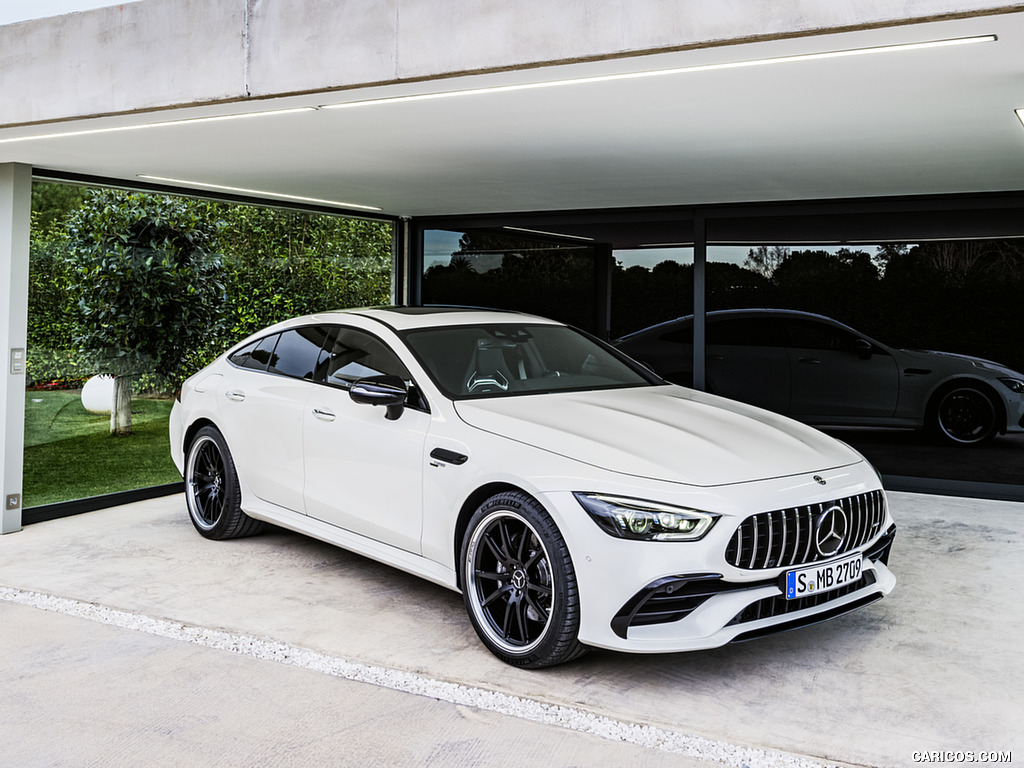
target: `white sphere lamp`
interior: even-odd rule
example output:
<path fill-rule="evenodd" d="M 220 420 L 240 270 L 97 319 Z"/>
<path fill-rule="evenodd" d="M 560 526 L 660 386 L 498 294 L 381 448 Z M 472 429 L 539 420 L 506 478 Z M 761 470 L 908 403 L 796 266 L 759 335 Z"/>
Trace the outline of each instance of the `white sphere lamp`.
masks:
<path fill-rule="evenodd" d="M 107 373 L 89 378 L 82 389 L 81 398 L 83 406 L 88 412 L 98 414 L 110 414 L 113 402 L 115 378 Z"/>

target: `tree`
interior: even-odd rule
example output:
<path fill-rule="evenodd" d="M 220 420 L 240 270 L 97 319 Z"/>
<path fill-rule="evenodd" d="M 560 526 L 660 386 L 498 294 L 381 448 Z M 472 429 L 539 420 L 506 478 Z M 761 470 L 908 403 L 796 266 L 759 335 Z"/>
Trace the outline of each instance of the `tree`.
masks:
<path fill-rule="evenodd" d="M 32 197 L 33 227 L 43 231 L 48 230 L 61 223 L 68 215 L 82 204 L 87 196 L 88 192 L 86 188 L 67 184 L 37 181 L 32 185 Z"/>
<path fill-rule="evenodd" d="M 76 327 L 76 308 L 68 302 L 68 296 L 76 282 L 67 255 L 67 238 L 63 227 L 53 223 L 43 227 L 42 216 L 32 210 L 32 238 L 30 242 L 28 341 L 31 353 L 41 349 L 49 352 L 68 349 Z M 34 355 L 30 354 L 30 364 L 36 362 Z"/>
<path fill-rule="evenodd" d="M 111 435 L 131 434 L 131 377 L 144 373 L 178 376 L 185 360 L 207 337 L 218 332 L 226 293 L 221 281 L 222 261 L 212 250 L 218 232 L 217 219 L 210 215 L 210 204 L 183 198 L 108 190 L 93 190 L 68 220 L 69 258 L 78 276 L 78 326 L 75 339 L 81 351 L 104 371 L 115 376 L 115 402 L 111 412 Z"/>
<path fill-rule="evenodd" d="M 762 245 L 749 250 L 743 266 L 768 278 L 772 277 L 775 270 L 790 254 L 790 249 L 785 246 L 770 246 Z"/>
<path fill-rule="evenodd" d="M 782 305 L 820 313 L 850 324 L 867 333 L 871 333 L 879 313 L 875 304 L 879 281 L 878 269 L 867 252 L 840 248 L 835 253 L 822 250 L 807 250 L 793 251 L 775 270 L 773 276 L 778 298 Z"/>
<path fill-rule="evenodd" d="M 877 246 L 873 260 L 881 273 L 884 273 L 890 262 L 894 259 L 898 260 L 904 257 L 909 253 L 910 249 L 908 245 L 904 243 L 886 243 L 881 245 Z"/>
<path fill-rule="evenodd" d="M 225 223 L 218 237 L 219 252 L 223 255 L 226 269 L 225 278 L 229 300 L 223 311 L 227 319 L 225 338 L 211 339 L 210 352 L 266 326 L 289 317 L 345 307 L 387 304 L 391 296 L 392 254 L 392 231 L 391 224 L 318 213 L 245 205 L 221 204 L 214 208 Z"/>
<path fill-rule="evenodd" d="M 457 304 L 512 309 L 548 316 L 587 329 L 594 329 L 594 252 L 592 246 L 557 243 L 484 231 L 469 231 L 461 236 L 458 250 L 454 251 L 448 264 L 434 264 L 425 271 L 423 279 L 423 301 L 434 304 Z"/>

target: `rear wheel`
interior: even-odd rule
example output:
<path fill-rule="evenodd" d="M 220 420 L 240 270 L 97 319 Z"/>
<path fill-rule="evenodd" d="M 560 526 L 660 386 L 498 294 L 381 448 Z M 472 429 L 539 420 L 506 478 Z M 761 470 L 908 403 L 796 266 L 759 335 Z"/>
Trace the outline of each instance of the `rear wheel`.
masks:
<path fill-rule="evenodd" d="M 263 523 L 247 516 L 240 508 L 241 495 L 235 466 L 223 436 L 216 428 L 208 426 L 199 430 L 189 448 L 185 465 L 185 495 L 190 518 L 200 534 L 207 538 L 220 540 L 253 535 L 263 529 Z"/>
<path fill-rule="evenodd" d="M 566 544 L 557 528 L 540 504 L 526 494 L 509 491 L 492 497 L 481 505 L 470 520 L 461 551 L 463 595 L 471 621 L 484 644 L 494 655 L 511 665 L 528 668 L 538 668 L 560 664 L 582 655 L 587 650 L 577 639 L 580 619 L 578 594 L 574 570 Z"/>
<path fill-rule="evenodd" d="M 977 445 L 990 439 L 997 433 L 999 408 L 988 394 L 972 385 L 963 384 L 948 388 L 940 393 L 935 403 L 932 422 L 935 432 L 945 441 L 961 445 Z"/>

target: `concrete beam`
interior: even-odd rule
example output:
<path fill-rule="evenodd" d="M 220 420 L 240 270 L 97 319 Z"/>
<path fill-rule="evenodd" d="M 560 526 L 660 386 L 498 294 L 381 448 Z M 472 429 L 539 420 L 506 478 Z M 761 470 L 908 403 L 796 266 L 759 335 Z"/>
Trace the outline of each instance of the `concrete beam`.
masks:
<path fill-rule="evenodd" d="M 759 39 L 901 24 L 955 17 L 1024 10 L 1024 1 L 973 0 L 916 0 L 912 3 L 884 3 L 877 0 L 773 0 L 542 0 L 514 0 L 486 4 L 475 0 L 221 0 L 148 0 L 0 27 L 0 127 L 365 86 L 504 69 L 513 69 Z"/>
<path fill-rule="evenodd" d="M 990 0 L 919 0 L 913 4 L 852 0 L 841 3 L 807 0 L 729 0 L 520 0 L 487 4 L 474 0 L 279 0 L 272 3 L 250 0 L 247 65 L 251 92 L 260 96 L 448 76 L 456 74 L 520 68 L 750 40 L 933 19 L 951 15 L 984 13 L 1024 3 L 995 3 Z"/>
<path fill-rule="evenodd" d="M 21 509 L 24 442 L 25 394 L 25 353 L 27 346 L 27 315 L 32 168 L 18 164 L 0 164 L 0 349 L 3 355 L 3 370 L 0 381 L 0 457 L 0 533 L 5 534 L 20 530 L 22 522 Z"/>
<path fill-rule="evenodd" d="M 124 113 L 245 98 L 244 45 L 246 10 L 243 0 L 149 0 L 9 25 L 0 27 L 0 93 L 4 93 L 0 111 L 0 125 L 40 122 L 113 113 Z"/>

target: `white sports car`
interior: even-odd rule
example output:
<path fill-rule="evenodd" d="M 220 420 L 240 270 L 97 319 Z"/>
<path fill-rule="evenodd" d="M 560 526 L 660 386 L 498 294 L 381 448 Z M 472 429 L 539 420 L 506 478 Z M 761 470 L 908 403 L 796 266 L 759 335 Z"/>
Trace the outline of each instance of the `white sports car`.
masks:
<path fill-rule="evenodd" d="M 891 591 L 896 580 L 886 565 L 895 532 L 878 475 L 856 451 L 818 431 L 773 413 L 667 383 L 609 346 L 560 323 L 517 313 L 433 308 L 397 308 L 331 312 L 286 321 L 244 340 L 184 384 L 170 419 L 172 455 L 185 480 L 187 508 L 197 531 L 214 540 L 253 534 L 265 521 L 324 540 L 462 592 L 472 624 L 487 648 L 510 665 L 539 668 L 570 660 L 590 646 L 642 653 L 701 649 L 819 622 L 872 602 Z"/>

